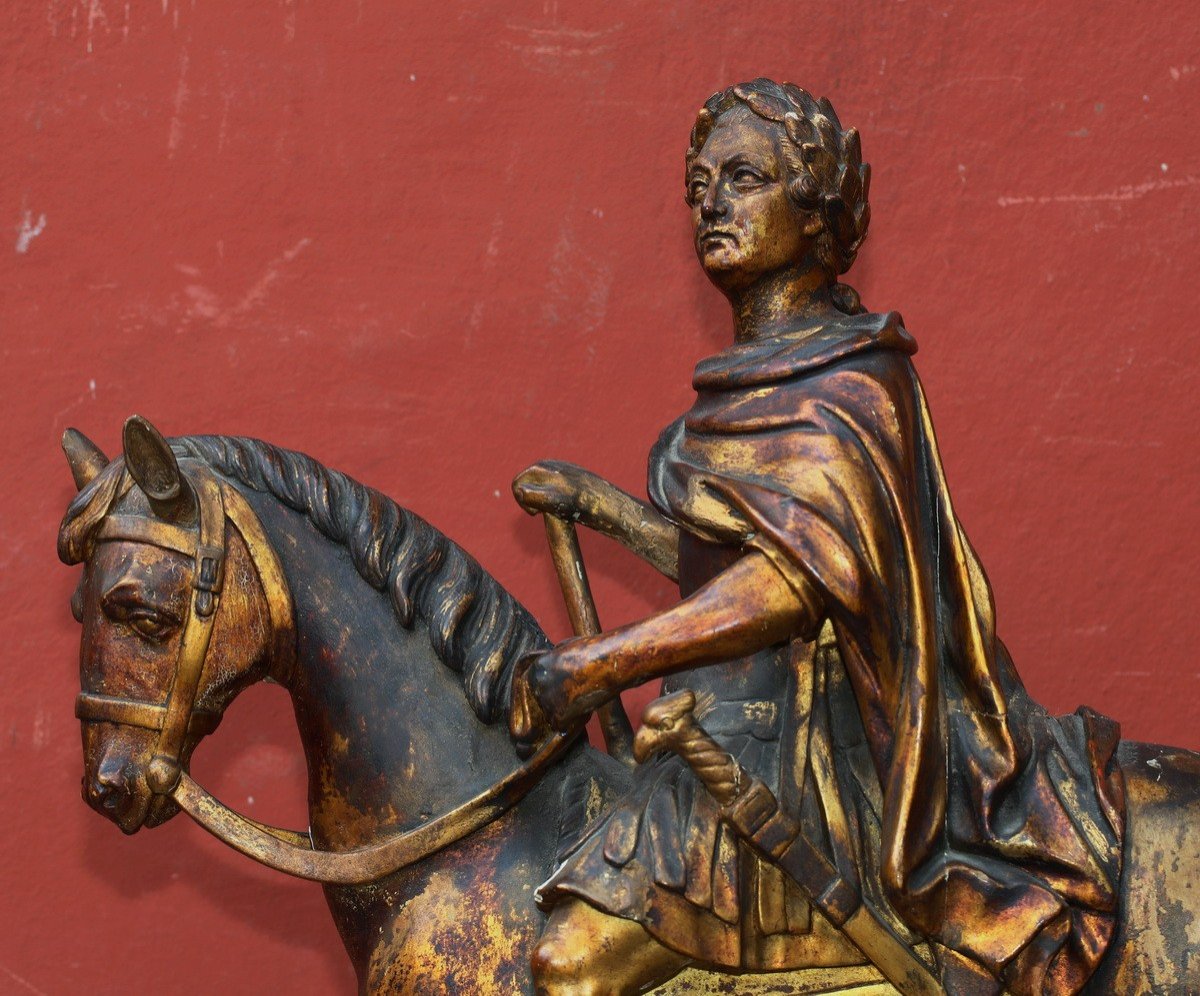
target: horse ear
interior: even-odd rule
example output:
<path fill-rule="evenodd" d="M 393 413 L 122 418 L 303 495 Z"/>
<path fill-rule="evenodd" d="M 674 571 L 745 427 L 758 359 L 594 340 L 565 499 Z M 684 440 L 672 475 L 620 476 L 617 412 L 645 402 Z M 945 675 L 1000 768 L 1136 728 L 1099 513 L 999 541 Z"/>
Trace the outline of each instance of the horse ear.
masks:
<path fill-rule="evenodd" d="M 190 491 L 186 486 L 176 458 L 168 442 L 149 421 L 138 415 L 132 415 L 124 424 L 123 443 L 126 466 L 137 485 L 151 501 L 151 505 L 158 514 L 169 517 L 190 505 Z"/>
<path fill-rule="evenodd" d="M 68 460 L 76 487 L 81 490 L 89 484 L 108 464 L 108 459 L 99 447 L 78 430 L 74 428 L 67 428 L 62 438 L 62 447 Z"/>

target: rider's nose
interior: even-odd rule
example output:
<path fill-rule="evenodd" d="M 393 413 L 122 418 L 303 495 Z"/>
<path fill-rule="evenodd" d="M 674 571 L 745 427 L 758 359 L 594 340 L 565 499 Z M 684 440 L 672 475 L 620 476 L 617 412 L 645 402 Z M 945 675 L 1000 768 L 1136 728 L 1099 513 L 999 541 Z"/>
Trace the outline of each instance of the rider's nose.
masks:
<path fill-rule="evenodd" d="M 713 183 L 707 190 L 701 204 L 701 215 L 703 219 L 711 221 L 726 214 L 728 209 L 727 205 L 717 188 L 717 184 Z"/>

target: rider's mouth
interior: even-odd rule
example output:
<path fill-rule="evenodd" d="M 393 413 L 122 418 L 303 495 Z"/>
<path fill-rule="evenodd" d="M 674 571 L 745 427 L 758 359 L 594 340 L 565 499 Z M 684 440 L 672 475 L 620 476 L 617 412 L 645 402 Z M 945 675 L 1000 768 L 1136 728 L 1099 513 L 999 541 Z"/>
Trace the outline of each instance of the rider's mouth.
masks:
<path fill-rule="evenodd" d="M 736 245 L 737 237 L 735 233 L 724 230 L 713 229 L 702 232 L 699 239 L 700 243 L 703 247 L 714 247 L 722 245 Z"/>

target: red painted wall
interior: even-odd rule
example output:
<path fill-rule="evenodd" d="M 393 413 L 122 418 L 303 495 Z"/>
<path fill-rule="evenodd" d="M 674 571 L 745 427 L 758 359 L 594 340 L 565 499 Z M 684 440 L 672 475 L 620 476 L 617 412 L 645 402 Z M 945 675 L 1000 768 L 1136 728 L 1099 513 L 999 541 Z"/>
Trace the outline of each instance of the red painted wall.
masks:
<path fill-rule="evenodd" d="M 261 872 L 182 820 L 127 840 L 79 801 L 80 747 L 72 713 L 78 633 L 67 609 L 75 574 L 55 561 L 54 531 L 73 490 L 56 441 L 73 424 L 114 452 L 124 416 L 141 411 L 167 431 L 247 433 L 306 451 L 394 495 L 465 544 L 561 636 L 566 628 L 539 530 L 508 498 L 512 474 L 539 456 L 577 460 L 636 490 L 656 431 L 689 403 L 691 365 L 728 341 L 728 313 L 690 255 L 681 159 L 696 108 L 718 86 L 761 73 L 794 80 L 833 99 L 844 121 L 858 125 L 875 172 L 873 234 L 851 278 L 871 306 L 900 309 L 922 346 L 917 364 L 927 385 L 957 506 L 995 586 L 1001 632 L 1034 694 L 1059 711 L 1084 702 L 1124 720 L 1126 735 L 1196 748 L 1198 511 L 1196 274 L 1200 268 L 1200 6 L 1168 0 L 1137 8 L 1093 3 L 558 3 L 213 2 L 209 0 L 53 0 L 9 6 L 1 16 L 0 385 L 4 419 L 0 529 L 0 993 L 349 991 L 352 981 L 317 887 Z M 303 771 L 283 694 L 254 689 L 194 765 L 217 793 L 262 818 L 303 821 Z M 617 623 L 671 602 L 670 586 L 595 542 L 587 546 L 603 619 Z"/>

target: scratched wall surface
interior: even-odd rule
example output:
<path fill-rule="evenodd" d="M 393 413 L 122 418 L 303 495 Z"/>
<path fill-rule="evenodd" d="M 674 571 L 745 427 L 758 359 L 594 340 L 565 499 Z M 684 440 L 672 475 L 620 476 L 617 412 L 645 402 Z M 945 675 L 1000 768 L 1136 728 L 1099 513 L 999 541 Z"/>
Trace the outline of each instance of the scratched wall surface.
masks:
<path fill-rule="evenodd" d="M 56 563 L 53 536 L 72 491 L 56 440 L 72 424 L 114 452 L 124 416 L 141 411 L 169 433 L 240 432 L 304 450 L 390 493 L 463 542 L 559 636 L 566 630 L 538 527 L 511 503 L 506 482 L 536 457 L 571 458 L 637 490 L 657 430 L 689 404 L 691 365 L 728 341 L 728 314 L 692 259 L 682 198 L 682 155 L 696 108 L 718 85 L 766 73 L 830 95 L 845 121 L 860 126 L 875 173 L 873 232 L 852 278 L 871 307 L 901 310 L 915 336 L 957 506 L 995 586 L 1000 630 L 1035 696 L 1061 712 L 1085 702 L 1124 721 L 1126 735 L 1197 748 L 1199 546 L 1196 274 L 1200 266 L 1200 8 L 1191 0 L 1165 0 L 1141 9 L 1086 3 L 639 2 L 239 3 L 210 0 L 51 0 L 5 6 L 0 54 L 0 391 L 4 420 L 0 482 L 0 993 L 338 991 L 353 985 L 318 888 L 259 871 L 181 820 L 126 840 L 79 801 L 79 737 L 72 713 L 78 633 L 67 608 L 76 573 Z M 260 818 L 302 824 L 305 778 L 285 696 L 258 688 L 241 700 L 194 767 L 218 794 Z M 670 586 L 597 542 L 586 544 L 603 619 L 615 623 L 670 603 Z"/>

